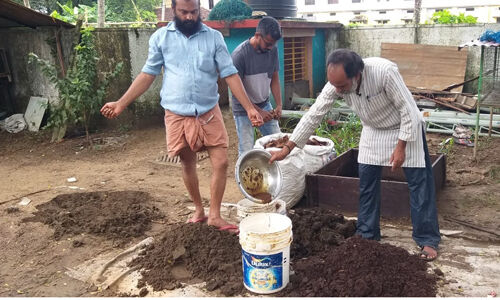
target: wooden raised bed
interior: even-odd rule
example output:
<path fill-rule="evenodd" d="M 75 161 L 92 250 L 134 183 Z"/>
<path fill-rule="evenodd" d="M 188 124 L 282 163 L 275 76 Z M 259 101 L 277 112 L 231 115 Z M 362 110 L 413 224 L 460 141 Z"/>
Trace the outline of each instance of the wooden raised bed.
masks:
<path fill-rule="evenodd" d="M 350 149 L 324 166 L 324 167 L 314 173 L 306 175 L 306 198 L 302 200 L 305 207 L 321 207 L 336 210 L 345 214 L 357 214 L 358 210 L 359 192 L 359 181 L 357 157 L 358 153 L 358 149 Z M 401 168 L 394 172 L 390 171 L 390 167 L 383 167 L 381 186 L 381 216 L 386 217 L 410 217 L 409 196 L 409 191 L 403 170 Z M 436 194 L 444 186 L 446 178 L 446 157 L 441 153 L 440 155 L 431 155 L 434 178 L 436 189 Z"/>

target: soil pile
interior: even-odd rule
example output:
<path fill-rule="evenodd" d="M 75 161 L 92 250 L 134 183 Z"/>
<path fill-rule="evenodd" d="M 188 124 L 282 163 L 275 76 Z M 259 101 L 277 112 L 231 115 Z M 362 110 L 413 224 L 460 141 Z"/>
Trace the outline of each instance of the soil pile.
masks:
<path fill-rule="evenodd" d="M 427 268 L 426 262 L 419 259 L 417 255 L 411 255 L 404 249 L 387 244 L 382 244 L 376 241 L 362 239 L 356 236 L 349 239 L 344 243 L 323 254 L 291 262 L 296 275 L 291 276 L 289 285 L 281 294 L 293 297 L 363 297 L 434 297 L 436 293 L 436 276 L 426 272 Z"/>
<path fill-rule="evenodd" d="M 41 222 L 54 228 L 54 238 L 57 240 L 67 234 L 76 235 L 82 233 L 88 233 L 119 239 L 142 236 L 145 232 L 151 228 L 151 221 L 155 219 L 163 218 L 163 216 L 156 207 L 146 205 L 150 200 L 151 196 L 147 193 L 136 191 L 121 191 L 119 192 L 103 192 L 75 193 L 58 195 L 50 201 L 37 206 L 38 211 L 34 213 L 35 216 L 23 219 L 24 222 Z"/>
<path fill-rule="evenodd" d="M 143 287 L 146 283 L 152 286 L 155 291 L 166 289 L 170 290 L 181 286 L 182 279 L 197 279 L 207 282 L 207 289 L 211 291 L 219 288 L 224 295 L 229 296 L 245 292 L 242 276 L 241 249 L 237 235 L 211 227 L 205 224 L 195 223 L 193 224 L 179 224 L 175 225 L 159 239 L 149 246 L 135 259 L 131 262 L 129 266 L 138 266 L 143 269 L 142 274 L 138 287 Z M 184 278 L 178 278 L 181 269 L 187 270 L 190 274 Z"/>
<path fill-rule="evenodd" d="M 356 226 L 355 221 L 345 219 L 342 214 L 337 214 L 331 210 L 319 209 L 297 209 L 289 213 L 293 226 L 293 241 L 290 254 L 292 259 L 297 259 L 325 252 L 331 251 L 332 246 L 336 246 L 342 244 L 345 239 L 355 234 Z"/>
<path fill-rule="evenodd" d="M 295 274 L 290 276 L 289 286 L 276 295 L 293 297 L 312 296 L 339 297 L 346 296 L 413 296 L 422 297 L 435 296 L 435 277 L 426 273 L 427 265 L 415 255 L 411 255 L 404 249 L 389 245 L 352 236 L 355 231 L 355 223 L 332 211 L 320 209 L 296 209 L 289 214 L 292 220 L 294 240 L 291 246 L 291 267 Z M 205 224 L 174 224 L 163 237 L 147 247 L 130 265 L 142 268 L 142 278 L 139 282 L 139 289 L 149 283 L 155 291 L 166 289 L 174 289 L 182 286 L 181 282 L 193 284 L 193 279 L 207 282 L 206 287 L 210 292 L 218 288 L 224 296 L 242 295 L 248 292 L 243 285 L 241 255 L 241 247 L 237 236 L 227 232 L 222 232 Z"/>

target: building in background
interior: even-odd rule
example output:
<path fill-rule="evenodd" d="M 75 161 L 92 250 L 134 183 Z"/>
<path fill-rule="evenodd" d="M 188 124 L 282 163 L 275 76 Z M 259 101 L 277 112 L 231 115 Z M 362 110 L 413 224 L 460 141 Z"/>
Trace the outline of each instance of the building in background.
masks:
<path fill-rule="evenodd" d="M 352 23 L 360 23 L 372 25 L 383 24 L 389 24 L 398 25 L 412 23 L 414 14 L 415 0 L 297 0 L 298 13 L 297 16 L 311 21 L 328 22 L 339 22 L 345 25 Z M 420 23 L 428 22 L 434 13 L 441 10 L 446 9 L 455 15 L 462 13 L 476 17 L 478 23 L 500 23 L 500 1 L 496 0 L 422 0 Z"/>

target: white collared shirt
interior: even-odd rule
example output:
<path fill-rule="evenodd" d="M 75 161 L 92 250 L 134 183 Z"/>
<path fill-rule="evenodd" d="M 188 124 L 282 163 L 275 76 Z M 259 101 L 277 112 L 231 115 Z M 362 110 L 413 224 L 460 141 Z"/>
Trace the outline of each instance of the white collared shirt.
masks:
<path fill-rule="evenodd" d="M 422 136 L 422 129 L 425 121 L 417 107 L 412 95 L 406 86 L 398 70 L 397 65 L 386 59 L 380 58 L 368 58 L 363 60 L 365 64 L 363 72 L 359 91 L 360 95 L 356 93 L 342 94 L 336 92 L 335 87 L 328 82 L 324 87 L 321 93 L 309 110 L 301 119 L 290 138 L 298 147 L 302 148 L 314 130 L 322 120 L 324 115 L 330 110 L 336 99 L 342 98 L 359 117 L 363 126 L 359 147 L 358 163 L 385 166 L 390 166 L 389 160 L 399 140 L 407 141 L 405 162 L 402 167 L 425 167 L 425 161 Z"/>

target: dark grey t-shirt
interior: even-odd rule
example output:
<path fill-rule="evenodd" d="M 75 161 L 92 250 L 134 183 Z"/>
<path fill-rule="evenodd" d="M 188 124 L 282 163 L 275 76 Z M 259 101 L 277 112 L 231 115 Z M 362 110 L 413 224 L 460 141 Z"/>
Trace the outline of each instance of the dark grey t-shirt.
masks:
<path fill-rule="evenodd" d="M 279 71 L 279 64 L 277 47 L 273 47 L 273 49 L 268 52 L 260 53 L 251 46 L 249 40 L 242 43 L 233 51 L 232 56 L 233 62 L 241 78 L 245 89 L 251 101 L 260 107 L 264 107 L 267 103 L 270 93 L 270 86 L 272 77 L 274 72 Z M 237 99 L 233 95 L 232 100 L 232 110 L 235 115 L 246 115 L 246 112 Z"/>

